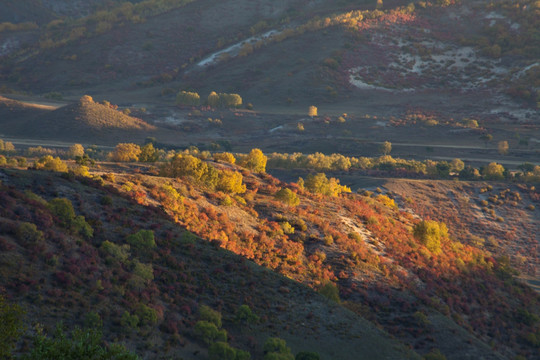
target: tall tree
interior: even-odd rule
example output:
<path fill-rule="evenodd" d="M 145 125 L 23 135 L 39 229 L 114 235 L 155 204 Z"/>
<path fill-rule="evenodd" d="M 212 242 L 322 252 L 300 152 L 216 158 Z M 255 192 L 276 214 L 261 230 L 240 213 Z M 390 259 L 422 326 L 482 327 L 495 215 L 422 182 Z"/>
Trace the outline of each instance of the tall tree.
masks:
<path fill-rule="evenodd" d="M 508 153 L 509 147 L 508 141 L 500 141 L 498 144 L 498 151 L 501 155 L 505 155 Z"/>
<path fill-rule="evenodd" d="M 392 149 L 392 145 L 391 142 L 387 141 L 381 144 L 380 149 L 380 151 L 385 155 L 391 154 L 390 153 Z"/>
<path fill-rule="evenodd" d="M 245 159 L 242 161 L 241 165 L 257 173 L 264 173 L 266 169 L 266 166 L 268 158 L 266 157 L 260 149 L 256 148 L 252 149 Z"/>

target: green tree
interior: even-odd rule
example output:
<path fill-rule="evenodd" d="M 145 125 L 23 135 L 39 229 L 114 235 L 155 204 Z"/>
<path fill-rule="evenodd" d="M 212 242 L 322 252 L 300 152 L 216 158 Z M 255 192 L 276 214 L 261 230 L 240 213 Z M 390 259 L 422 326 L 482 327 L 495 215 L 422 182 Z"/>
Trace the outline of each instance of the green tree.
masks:
<path fill-rule="evenodd" d="M 336 284 L 333 283 L 329 281 L 328 282 L 324 284 L 318 292 L 322 295 L 328 299 L 333 301 L 337 303 L 341 302 L 339 294 L 339 290 Z"/>
<path fill-rule="evenodd" d="M 153 231 L 149 230 L 142 229 L 135 233 L 128 236 L 126 240 L 131 246 L 133 248 L 140 251 L 147 251 L 155 248 L 156 244 Z"/>
<path fill-rule="evenodd" d="M 263 348 L 265 355 L 263 360 L 293 360 L 295 359 L 289 347 L 287 347 L 285 340 L 279 338 L 273 337 L 269 337 L 265 343 Z"/>
<path fill-rule="evenodd" d="M 227 333 L 225 330 L 221 330 L 213 323 L 205 320 L 201 320 L 196 323 L 194 329 L 194 333 L 196 337 L 203 341 L 207 344 L 210 344 L 216 341 L 227 341 Z"/>
<path fill-rule="evenodd" d="M 141 150 L 138 161 L 143 162 L 155 162 L 158 160 L 159 154 L 159 150 L 155 149 L 153 143 L 150 142 L 141 147 Z"/>
<path fill-rule="evenodd" d="M 0 295 L 0 359 L 8 359 L 11 357 L 11 353 L 20 337 L 23 333 L 24 329 L 22 320 L 25 313 L 19 305 L 8 303 L 2 295 Z"/>
<path fill-rule="evenodd" d="M 281 188 L 275 195 L 276 199 L 277 199 L 283 202 L 288 205 L 293 206 L 297 206 L 300 202 L 300 200 L 296 193 L 291 190 L 288 188 Z"/>
<path fill-rule="evenodd" d="M 156 310 L 144 304 L 139 304 L 136 311 L 136 315 L 139 317 L 141 326 L 142 325 L 146 325 L 153 326 L 157 324 L 159 320 L 158 314 Z"/>
<path fill-rule="evenodd" d="M 137 327 L 140 321 L 139 317 L 135 314 L 131 315 L 128 311 L 125 311 L 122 316 L 120 322 L 120 323 L 123 328 L 134 329 Z"/>
<path fill-rule="evenodd" d="M 124 263 L 129 259 L 130 255 L 130 246 L 126 244 L 122 245 L 118 245 L 112 242 L 105 240 L 101 245 L 100 249 L 106 254 L 114 259 Z"/>
<path fill-rule="evenodd" d="M 210 360 L 236 360 L 236 349 L 235 349 L 225 342 L 219 341 L 212 344 L 209 349 L 209 356 Z"/>
<path fill-rule="evenodd" d="M 72 204 L 70 200 L 66 198 L 56 198 L 48 201 L 48 206 L 52 214 L 58 219 L 61 226 L 65 228 L 70 228 L 76 216 L 75 211 Z"/>
<path fill-rule="evenodd" d="M 451 166 L 448 162 L 444 161 L 439 161 L 436 165 L 437 172 L 438 176 L 443 177 L 441 178 L 446 178 L 449 176 L 450 172 Z"/>
<path fill-rule="evenodd" d="M 42 231 L 38 230 L 35 224 L 27 222 L 20 222 L 17 227 L 16 232 L 16 236 L 19 241 L 26 245 L 34 245 L 40 242 L 44 239 Z"/>
<path fill-rule="evenodd" d="M 217 328 L 221 328 L 222 324 L 222 315 L 218 311 L 214 310 L 208 306 L 204 305 L 202 305 L 199 309 L 199 316 L 201 320 L 204 320 L 212 323 L 216 325 Z"/>
<path fill-rule="evenodd" d="M 239 323 L 249 324 L 253 324 L 258 322 L 260 317 L 256 315 L 251 309 L 248 305 L 242 304 L 237 310 L 235 316 L 235 321 Z"/>
<path fill-rule="evenodd" d="M 266 169 L 266 166 L 268 158 L 266 157 L 260 149 L 254 147 L 240 165 L 249 169 L 256 173 L 264 173 Z"/>

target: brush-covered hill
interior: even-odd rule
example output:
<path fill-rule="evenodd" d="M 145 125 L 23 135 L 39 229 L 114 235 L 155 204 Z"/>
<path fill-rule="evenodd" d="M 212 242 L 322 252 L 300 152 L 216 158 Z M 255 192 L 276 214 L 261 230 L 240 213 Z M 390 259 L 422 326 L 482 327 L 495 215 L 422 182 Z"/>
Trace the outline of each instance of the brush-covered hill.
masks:
<path fill-rule="evenodd" d="M 239 163 L 260 172 L 255 173 L 230 163 L 234 157 L 217 155 L 215 161 L 207 162 L 187 153 L 176 155 L 169 163 L 123 166 L 101 163 L 94 180 L 5 170 L 2 182 L 7 186 L 5 222 L 9 224 L 4 243 L 22 259 L 31 254 L 22 251 L 16 220 L 34 223 L 47 239 L 57 239 L 58 235 L 46 232 L 58 219 L 46 220 L 53 198 L 68 197 L 85 221 L 74 221 L 69 231 L 83 236 L 73 244 L 69 238 L 42 247 L 32 246 L 33 259 L 48 259 L 78 246 L 85 255 L 70 253 L 69 257 L 52 261 L 51 278 L 36 281 L 59 285 L 62 290 L 94 295 L 109 305 L 119 295 L 126 297 L 123 307 L 113 312 L 96 305 L 115 325 L 124 316 L 140 315 L 141 302 L 159 312 L 173 311 L 178 296 L 186 296 L 197 303 L 208 303 L 233 317 L 235 304 L 246 303 L 275 331 L 298 351 L 298 334 L 320 344 L 315 350 L 327 358 L 341 358 L 331 336 L 316 331 L 335 331 L 353 346 L 357 346 L 348 323 L 331 320 L 333 325 L 312 325 L 303 318 L 322 320 L 326 317 L 310 310 L 297 318 L 286 309 L 296 309 L 297 292 L 286 282 L 266 290 L 260 280 L 242 275 L 237 284 L 248 285 L 249 290 L 220 280 L 233 281 L 235 268 L 245 273 L 246 267 L 231 267 L 222 263 L 230 254 L 217 261 L 211 255 L 220 247 L 283 276 L 341 301 L 345 307 L 382 328 L 408 347 L 422 354 L 439 351 L 449 359 L 501 359 L 522 356 L 528 359 L 537 359 L 538 313 L 539 296 L 528 287 L 513 279 L 515 273 L 505 258 L 499 258 L 471 243 L 461 243 L 443 223 L 419 218 L 399 209 L 390 197 L 351 194 L 335 180 L 321 176 L 309 176 L 295 184 L 284 183 L 259 171 L 257 151 L 238 159 Z M 25 279 L 13 280 L 21 271 L 9 273 L 10 284 L 4 285 L 14 299 L 23 300 L 17 289 L 26 284 L 32 292 L 36 273 L 29 271 Z M 25 206 L 17 207 L 17 189 L 28 189 L 50 202 L 33 203 L 37 213 Z M 192 244 L 192 235 L 181 235 L 178 225 L 213 245 Z M 246 349 L 232 326 L 224 326 L 232 335 L 232 345 Z M 186 277 L 169 273 L 170 266 L 190 278 L 198 277 L 185 289 Z M 132 236 L 141 229 L 153 231 L 156 245 L 141 234 Z M 280 303 L 272 300 L 275 293 L 292 295 L 292 299 Z M 152 343 L 164 340 L 161 335 L 150 335 Z M 277 317 L 282 320 L 279 326 L 266 322 Z M 187 331 L 179 334 L 189 339 L 197 334 Z M 93 236 L 89 237 L 85 222 L 93 228 Z M 85 284 L 96 284 L 94 290 L 88 291 Z M 102 268 L 101 256 L 111 268 Z M 196 314 L 196 306 L 191 302 L 190 313 Z M 163 320 L 186 314 L 172 313 Z M 187 246 L 189 260 L 181 257 Z M 223 290 L 228 294 L 211 301 Z M 190 324 L 197 321 L 196 315 L 191 315 Z M 63 312 L 53 321 L 70 314 Z M 158 315 L 157 325 L 165 326 Z M 179 257 L 183 265 L 174 265 Z M 198 270 L 188 270 L 189 263 Z M 110 327 L 111 334 L 120 328 Z"/>
<path fill-rule="evenodd" d="M 453 114 L 492 116 L 498 114 L 524 120 L 532 116 L 538 94 L 538 47 L 534 40 L 538 34 L 537 2 L 527 0 L 519 9 L 506 0 L 488 4 L 482 1 L 431 1 L 414 4 L 403 1 L 389 1 L 375 9 L 375 2 L 363 1 L 221 1 L 200 0 L 175 2 L 160 0 L 148 0 L 132 5 L 116 5 L 73 22 L 60 21 L 38 29 L 2 33 L 2 73 L 8 88 L 44 93 L 58 91 L 67 96 L 91 90 L 117 102 L 123 102 L 129 92 L 133 99 L 158 102 L 171 101 L 166 95 L 182 90 L 196 90 L 205 96 L 211 91 L 240 93 L 246 100 L 265 109 L 327 103 L 329 110 L 347 107 L 362 107 L 396 115 L 396 110 L 417 106 Z M 492 113 L 484 109 L 493 107 L 498 110 Z M 34 35 L 34 41 L 21 40 Z"/>
<path fill-rule="evenodd" d="M 30 119 L 47 114 L 54 110 L 57 107 L 45 105 L 29 104 L 19 101 L 0 96 L 0 125 L 3 131 L 17 128 L 22 123 Z"/>
<path fill-rule="evenodd" d="M 117 190 L 115 184 L 106 185 L 95 180 L 74 178 L 56 173 L 0 169 L 0 197 L 3 205 L 0 211 L 0 295 L 10 304 L 19 304 L 26 313 L 23 320 L 28 330 L 19 343 L 18 353 L 32 350 L 33 327 L 40 323 L 51 338 L 55 325 L 61 321 L 68 335 L 76 326 L 101 327 L 107 343 L 121 343 L 143 358 L 154 359 L 176 358 L 187 359 L 206 359 L 210 345 L 217 340 L 228 342 L 229 346 L 251 353 L 251 359 L 263 359 L 263 346 L 269 337 L 278 337 L 286 340 L 294 354 L 303 351 L 316 352 L 324 359 L 350 359 L 358 356 L 374 359 L 420 359 L 417 355 L 370 322 L 297 282 L 257 265 L 251 261 L 199 238 L 175 223 L 158 207 L 138 204 Z M 214 354 L 211 359 L 224 358 Z M 168 183 L 157 179 L 164 186 Z"/>
<path fill-rule="evenodd" d="M 94 101 L 91 96 L 85 95 L 75 103 L 57 108 L 42 106 L 29 105 L 21 102 L 4 98 L 0 99 L 0 106 L 4 116 L 0 122 L 0 128 L 3 133 L 14 136 L 44 139 L 51 139 L 86 142 L 96 140 L 101 143 L 126 138 L 141 140 L 157 129 L 140 119 L 128 115 L 108 103 L 99 103 Z"/>

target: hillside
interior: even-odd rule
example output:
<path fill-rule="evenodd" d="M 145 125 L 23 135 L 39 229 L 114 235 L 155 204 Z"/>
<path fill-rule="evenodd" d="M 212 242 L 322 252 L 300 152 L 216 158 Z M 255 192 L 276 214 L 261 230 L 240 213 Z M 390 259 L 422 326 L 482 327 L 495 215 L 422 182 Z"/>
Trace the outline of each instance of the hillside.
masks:
<path fill-rule="evenodd" d="M 110 194 L 122 193 L 136 203 L 165 210 L 170 218 L 202 238 L 288 277 L 317 289 L 323 289 L 328 281 L 335 282 L 345 306 L 381 326 L 387 331 L 422 354 L 437 348 L 450 359 L 464 359 L 472 356 L 496 359 L 522 353 L 531 359 L 535 351 L 528 339 L 534 332 L 538 298 L 530 289 L 512 279 L 512 271 L 505 260 L 479 248 L 473 243 L 461 243 L 455 238 L 442 234 L 436 245 L 422 242 L 411 233 L 420 221 L 406 212 L 398 211 L 392 200 L 384 195 L 373 197 L 350 195 L 336 197 L 316 195 L 266 175 L 253 174 L 226 163 L 210 163 L 200 169 L 215 169 L 218 180 L 218 190 L 196 178 L 205 179 L 204 171 L 176 173 L 176 179 L 144 175 L 132 175 L 136 168 L 101 165 L 100 172 Z M 97 214 L 91 204 L 79 198 L 85 217 L 100 221 L 104 229 L 109 228 L 106 222 L 117 217 Z M 299 206 L 289 205 L 276 198 L 277 191 L 286 188 L 294 189 L 299 199 Z M 233 179 L 230 170 L 241 172 L 246 188 L 234 190 L 218 179 Z M 176 165 L 194 158 L 183 154 L 162 171 L 173 171 Z M 496 331 L 494 327 L 501 321 L 510 326 L 503 332 Z M 135 226 L 136 216 L 125 223 L 132 230 Z M 486 344 L 494 341 L 498 344 L 493 350 Z M 59 196 L 66 194 L 65 184 Z M 498 293 L 496 298 L 487 294 Z"/>
<path fill-rule="evenodd" d="M 255 359 L 261 358 L 261 347 L 268 336 L 280 336 L 296 351 L 317 351 L 323 358 L 349 359 L 351 354 L 360 354 L 372 359 L 413 359 L 418 358 L 367 321 L 317 294 L 308 288 L 278 275 L 195 237 L 184 229 L 170 222 L 162 211 L 152 206 L 140 206 L 121 196 L 111 186 L 102 188 L 95 181 L 66 179 L 48 172 L 1 170 L 2 184 L 0 190 L 3 206 L 0 220 L 2 253 L 0 262 L 2 294 L 25 308 L 27 326 L 37 323 L 50 327 L 60 320 L 69 328 L 81 326 L 88 313 L 97 314 L 102 319 L 106 336 L 126 344 L 138 354 L 147 358 L 163 358 L 167 356 L 179 356 L 186 359 L 198 358 L 197 353 L 207 348 L 193 333 L 199 308 L 204 304 L 219 310 L 233 345 L 249 350 Z M 82 215 L 94 233 L 77 229 L 48 206 L 59 198 L 68 198 L 73 205 L 77 216 Z M 152 249 L 137 248 L 132 242 L 130 252 L 125 238 L 141 229 L 152 229 L 157 246 Z M 125 312 L 136 314 L 147 305 L 157 315 L 157 319 L 131 328 L 121 320 Z M 234 319 L 237 308 L 243 304 L 248 304 L 261 320 L 256 324 L 240 326 Z M 143 266 L 150 266 L 151 272 L 147 278 Z M 122 250 L 125 257 L 113 249 Z M 33 231 L 29 223 L 37 225 Z"/>
<path fill-rule="evenodd" d="M 97 103 L 89 96 L 84 96 L 79 100 L 72 104 L 56 108 L 51 106 L 40 106 L 2 98 L 0 102 L 4 115 L 0 125 L 0 131 L 4 134 L 30 138 L 81 141 L 91 141 L 96 138 L 101 143 L 130 138 L 137 138 L 141 140 L 150 135 L 156 128 L 140 119 L 132 117 L 117 109 L 109 103 Z"/>

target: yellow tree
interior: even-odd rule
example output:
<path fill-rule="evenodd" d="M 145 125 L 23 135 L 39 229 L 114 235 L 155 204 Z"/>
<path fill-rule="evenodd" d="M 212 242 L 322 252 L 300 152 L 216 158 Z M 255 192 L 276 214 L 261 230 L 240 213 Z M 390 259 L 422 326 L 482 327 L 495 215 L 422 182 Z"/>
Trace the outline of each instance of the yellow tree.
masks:
<path fill-rule="evenodd" d="M 197 92 L 193 92 L 182 91 L 177 94 L 176 101 L 176 105 L 198 106 L 200 103 L 200 96 Z"/>
<path fill-rule="evenodd" d="M 508 141 L 500 141 L 498 144 L 498 151 L 501 155 L 505 155 L 508 153 L 509 147 Z"/>
<path fill-rule="evenodd" d="M 241 173 L 234 171 L 224 170 L 219 173 L 219 177 L 217 186 L 217 190 L 222 191 L 228 193 L 243 193 L 246 191 L 246 187 L 243 183 L 243 177 Z"/>
<path fill-rule="evenodd" d="M 264 173 L 265 171 L 268 158 L 266 157 L 260 149 L 256 148 L 250 151 L 250 152 L 240 165 L 249 169 L 257 173 Z"/>
<path fill-rule="evenodd" d="M 392 146 L 391 142 L 387 141 L 386 140 L 383 144 L 382 142 L 380 149 L 383 154 L 386 155 L 390 154 L 391 150 L 392 150 Z"/>
<path fill-rule="evenodd" d="M 308 111 L 308 115 L 311 117 L 314 117 L 318 115 L 318 110 L 316 106 L 310 106 Z"/>
<path fill-rule="evenodd" d="M 210 93 L 207 99 L 207 103 L 210 107 L 215 108 L 219 106 L 220 98 L 218 94 L 214 91 Z"/>
<path fill-rule="evenodd" d="M 222 152 L 224 153 L 217 153 L 213 155 L 214 158 L 215 159 L 213 160 L 226 162 L 231 164 L 235 164 L 236 160 L 236 159 L 232 153 L 226 152 Z"/>
<path fill-rule="evenodd" d="M 493 180 L 500 180 L 504 179 L 504 171 L 505 171 L 504 167 L 500 164 L 493 162 L 485 166 L 482 170 L 482 174 L 486 179 Z"/>
<path fill-rule="evenodd" d="M 75 144 L 71 146 L 68 151 L 68 156 L 71 158 L 81 157 L 84 155 L 85 151 L 84 147 L 80 144 Z"/>
<path fill-rule="evenodd" d="M 111 160 L 121 162 L 138 161 L 141 153 L 141 149 L 139 145 L 131 143 L 118 143 L 114 151 L 110 155 Z"/>

